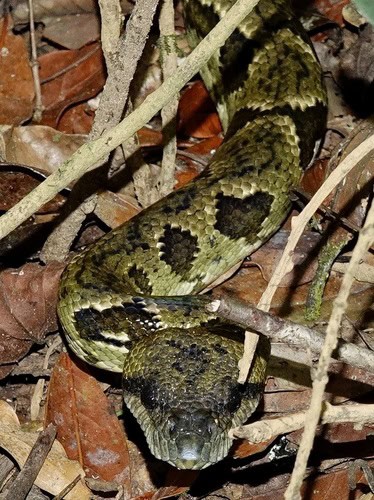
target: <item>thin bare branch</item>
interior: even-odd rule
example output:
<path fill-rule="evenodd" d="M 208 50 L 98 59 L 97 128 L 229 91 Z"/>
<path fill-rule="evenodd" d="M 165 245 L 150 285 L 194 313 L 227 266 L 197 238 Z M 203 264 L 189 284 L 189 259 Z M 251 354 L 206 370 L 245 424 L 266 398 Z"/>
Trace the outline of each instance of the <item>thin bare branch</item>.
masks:
<path fill-rule="evenodd" d="M 229 432 L 232 437 L 245 439 L 254 444 L 267 441 L 281 434 L 289 433 L 304 427 L 306 416 L 306 412 L 302 412 L 278 418 L 261 420 L 247 425 L 236 427 Z M 362 424 L 370 423 L 374 423 L 374 404 L 363 405 L 365 404 L 352 405 L 334 406 L 326 402 L 321 417 L 321 424 L 351 422 Z"/>
<path fill-rule="evenodd" d="M 372 203 L 367 215 L 367 219 L 359 235 L 357 243 L 352 253 L 351 259 L 338 294 L 333 304 L 333 308 L 326 331 L 326 336 L 314 377 L 310 406 L 306 416 L 306 420 L 309 424 L 304 429 L 290 482 L 285 495 L 286 500 L 295 500 L 301 498 L 300 493 L 300 489 L 309 456 L 313 443 L 316 429 L 321 415 L 323 395 L 328 381 L 328 368 L 331 355 L 337 344 L 339 330 L 342 318 L 347 305 L 350 290 L 361 259 L 365 254 L 374 241 L 374 203 Z"/>
<path fill-rule="evenodd" d="M 31 57 L 31 61 L 30 61 L 34 84 L 35 96 L 35 104 L 34 108 L 33 119 L 36 123 L 41 121 L 43 109 L 41 91 L 41 86 L 39 72 L 39 64 L 37 58 L 37 53 L 35 33 L 34 12 L 33 4 L 33 0 L 28 0 L 29 9 L 30 31 Z"/>
<path fill-rule="evenodd" d="M 308 327 L 278 317 L 266 312 L 262 311 L 247 303 L 231 297 L 225 296 L 220 299 L 210 302 L 207 306 L 208 311 L 214 311 L 222 317 L 267 336 L 274 342 L 278 342 L 289 345 L 294 349 L 310 350 L 313 355 L 318 357 L 321 352 L 324 340 L 324 335 Z M 353 366 L 374 372 L 374 352 L 339 339 L 337 348 L 332 353 L 332 357 Z"/>

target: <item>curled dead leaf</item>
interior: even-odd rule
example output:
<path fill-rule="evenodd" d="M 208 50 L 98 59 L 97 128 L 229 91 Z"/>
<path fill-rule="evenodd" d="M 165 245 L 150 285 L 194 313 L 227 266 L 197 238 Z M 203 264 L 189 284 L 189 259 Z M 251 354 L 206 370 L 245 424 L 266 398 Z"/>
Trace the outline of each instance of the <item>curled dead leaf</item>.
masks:
<path fill-rule="evenodd" d="M 39 474 L 35 482 L 37 486 L 53 495 L 57 495 L 78 476 L 83 477 L 84 473 L 78 462 L 74 461 L 68 459 L 61 445 L 55 440 Z M 31 432 L 22 430 L 19 424 L 18 419 L 12 407 L 4 401 L 0 401 L 0 420 L 2 424 L 0 430 L 0 447 L 6 450 L 22 468 L 38 436 L 38 432 Z M 88 500 L 90 497 L 90 492 L 81 480 L 64 498 L 71 500 Z"/>
<path fill-rule="evenodd" d="M 56 305 L 57 301 L 57 287 L 64 264 L 58 263 L 51 263 L 44 267 L 36 264 L 27 264 L 20 269 L 3 271 L 0 276 L 0 379 L 8 374 L 18 360 L 25 356 L 34 342 L 41 342 L 46 333 L 57 329 Z"/>
<path fill-rule="evenodd" d="M 122 428 L 98 382 L 94 378 L 81 368 L 66 354 L 61 354 L 54 368 L 49 387 L 46 416 L 46 425 L 51 422 L 57 427 L 57 437 L 64 447 L 69 458 L 80 461 L 89 476 L 95 476 L 106 481 L 113 481 L 125 487 L 129 492 L 131 488 L 129 459 L 126 439 Z"/>
<path fill-rule="evenodd" d="M 98 94 L 103 88 L 105 81 L 105 65 L 101 48 L 99 43 L 93 43 L 78 50 L 62 51 L 57 51 L 44 55 L 39 58 L 43 111 L 42 124 L 56 127 L 63 112 L 71 105 L 78 102 L 84 101 Z"/>
<path fill-rule="evenodd" d="M 0 21 L 0 31 L 2 34 L 2 42 L 0 58 L 1 69 L 0 74 L 0 123 L 14 125 L 20 124 L 31 117 L 33 110 L 34 88 L 30 64 L 29 63 L 28 50 L 22 36 L 12 34 L 10 18 L 5 15 Z"/>

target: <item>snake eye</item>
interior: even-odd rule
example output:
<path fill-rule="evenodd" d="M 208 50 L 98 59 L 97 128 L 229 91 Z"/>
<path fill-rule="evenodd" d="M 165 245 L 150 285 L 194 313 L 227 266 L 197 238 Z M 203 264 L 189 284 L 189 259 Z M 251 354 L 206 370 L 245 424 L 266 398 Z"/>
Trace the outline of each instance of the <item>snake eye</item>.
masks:
<path fill-rule="evenodd" d="M 176 422 L 174 417 L 169 417 L 167 423 L 167 428 L 171 436 L 175 433 L 176 427 Z"/>
<path fill-rule="evenodd" d="M 208 423 L 207 426 L 207 430 L 210 435 L 214 433 L 213 432 L 215 428 L 214 424 L 210 423 Z"/>

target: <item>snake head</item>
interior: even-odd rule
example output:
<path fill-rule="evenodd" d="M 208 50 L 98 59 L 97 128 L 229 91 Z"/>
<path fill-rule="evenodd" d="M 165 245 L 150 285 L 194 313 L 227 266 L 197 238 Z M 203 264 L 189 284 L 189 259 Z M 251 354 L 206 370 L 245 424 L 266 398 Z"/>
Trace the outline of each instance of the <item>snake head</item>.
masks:
<path fill-rule="evenodd" d="M 202 469 L 216 463 L 226 457 L 233 440 L 228 433 L 231 428 L 244 422 L 252 413 L 256 407 L 262 392 L 266 366 L 265 351 L 260 340 L 256 358 L 247 384 L 239 384 L 237 380 L 238 372 L 238 362 L 242 355 L 242 344 L 234 340 L 216 335 L 201 328 L 197 331 L 190 329 L 165 329 L 136 342 L 125 358 L 123 374 L 123 387 L 124 401 L 139 423 L 144 433 L 151 452 L 154 456 L 180 469 Z"/>
<path fill-rule="evenodd" d="M 231 443 L 226 431 L 220 428 L 218 420 L 208 410 L 200 409 L 172 410 L 167 420 L 166 428 L 162 429 L 163 439 L 167 438 L 168 443 L 167 447 L 168 457 L 160 457 L 176 467 L 180 469 L 202 469 L 222 459 L 227 453 Z"/>
<path fill-rule="evenodd" d="M 197 408 L 175 409 L 167 408 L 167 411 L 163 411 L 158 407 L 157 411 L 147 409 L 140 398 L 125 392 L 125 402 L 138 421 L 145 435 L 150 451 L 155 457 L 168 463 L 179 469 L 188 469 L 199 470 L 207 467 L 223 459 L 228 453 L 232 440 L 227 433 L 231 423 L 224 419 L 217 419 L 210 411 L 203 408 Z"/>

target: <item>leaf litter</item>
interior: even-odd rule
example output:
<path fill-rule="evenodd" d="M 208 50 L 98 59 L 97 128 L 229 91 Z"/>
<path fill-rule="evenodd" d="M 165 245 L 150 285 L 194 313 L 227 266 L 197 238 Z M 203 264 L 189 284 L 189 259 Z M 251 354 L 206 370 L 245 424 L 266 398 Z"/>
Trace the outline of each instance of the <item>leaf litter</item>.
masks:
<path fill-rule="evenodd" d="M 88 371 L 65 355 L 52 354 L 53 372 L 41 368 L 46 344 L 57 329 L 55 310 L 58 280 L 64 264 L 41 265 L 38 258 L 39 247 L 28 246 L 26 234 L 15 236 L 23 250 L 20 259 L 5 254 L 0 282 L 0 375 L 3 379 L 0 397 L 9 400 L 11 386 L 13 406 L 23 399 L 20 416 L 26 423 L 29 419 L 26 402 L 31 396 L 23 388 L 33 386 L 38 378 L 50 379 L 48 393 L 41 399 L 40 416 L 46 411 L 45 423 L 54 422 L 58 428 L 58 437 L 76 468 L 101 481 L 91 484 L 98 494 L 106 481 L 118 496 L 121 487 L 124 498 L 187 498 L 184 492 L 193 484 L 189 494 L 206 498 L 221 495 L 230 498 L 282 498 L 285 490 L 301 434 L 298 430 L 257 447 L 241 441 L 233 451 L 233 458 L 199 475 L 179 472 L 155 461 L 148 453 L 128 412 L 117 418 L 123 410 L 117 382 L 106 375 L 94 372 L 95 377 L 112 382 L 115 389 L 108 389 L 110 404 L 99 384 Z M 1 19 L 4 70 L 0 78 L 1 123 L 9 128 L 2 128 L 0 145 L 2 161 L 28 165 L 47 175 L 85 141 L 90 129 L 97 104 L 91 99 L 101 92 L 106 78 L 104 61 L 97 39 L 98 18 L 91 1 L 69 2 L 70 12 L 59 12 L 60 1 L 45 9 L 43 2 L 34 1 L 35 19 L 45 31 L 39 41 L 41 88 L 44 109 L 41 124 L 29 123 L 33 109 L 34 90 L 27 51 L 27 37 L 18 27 L 28 25 L 27 9 L 21 1 L 10 15 Z M 372 26 L 356 28 L 345 8 L 349 1 L 316 0 L 313 4 L 330 22 L 329 28 L 318 28 L 314 41 L 316 50 L 326 70 L 330 98 L 328 132 L 319 157 L 305 177 L 302 188 L 308 198 L 298 197 L 298 205 L 303 205 L 322 183 L 329 170 L 372 133 L 372 121 L 362 116 L 362 100 L 372 87 Z M 303 238 L 294 257 L 295 268 L 283 281 L 273 301 L 273 311 L 302 323 L 310 283 L 318 265 L 318 251 L 325 231 L 335 226 L 335 238 L 356 237 L 356 231 L 342 223 L 343 218 L 352 226 L 361 227 L 370 197 L 373 162 L 370 156 L 365 158 L 340 189 L 328 198 Z M 373 467 L 373 453 L 369 442 L 373 426 L 365 425 L 358 429 L 347 423 L 324 426 L 319 431 L 301 496 L 318 499 L 349 498 L 352 459 L 360 456 Z M 177 172 L 178 187 L 198 174 L 222 140 L 218 117 L 211 105 L 204 104 L 206 90 L 198 79 L 187 88 L 180 101 L 179 112 Z M 308 368 L 273 362 L 263 404 L 258 413 L 259 417 L 279 416 L 306 409 L 310 396 L 311 375 Z M 255 305 L 267 284 L 289 233 L 291 223 L 289 218 L 281 230 L 245 264 L 234 277 L 214 290 L 215 297 L 229 292 Z M 373 345 L 370 312 L 373 286 L 368 273 L 363 273 L 364 279 L 354 283 L 342 335 L 361 345 Z M 372 376 L 365 371 L 336 362 L 330 366 L 330 382 L 325 398 L 335 403 L 371 402 Z M 86 221 L 88 225 L 97 225 L 100 231 L 117 226 L 139 211 L 130 182 L 129 187 L 110 190 L 103 186 L 94 216 Z M 330 274 L 324 291 L 320 317 L 313 326 L 322 330 L 341 282 L 341 276 L 352 246 L 349 242 Z M 22 178 L 11 177 L 9 172 L 0 181 L 4 212 L 39 181 L 25 171 Z M 157 117 L 139 135 L 146 159 L 157 163 L 161 153 L 160 124 Z M 19 458 L 14 431 L 0 445 L 21 466 L 28 453 Z M 368 491 L 366 474 L 360 469 L 355 471 L 355 498 Z M 43 482 L 35 483 L 53 496 L 64 489 L 51 473 L 55 489 Z M 157 58 L 149 62 L 151 88 L 158 85 Z M 81 36 L 70 37 L 78 13 L 83 27 Z M 97 238 L 97 230 L 84 239 L 77 239 L 75 250 Z M 50 207 L 55 217 L 60 216 L 63 196 Z M 7 424 L 7 404 L 2 401 L 4 427 L 16 429 L 18 424 Z M 60 467 L 60 480 L 63 476 L 62 459 L 54 456 L 51 464 Z M 79 482 L 80 494 L 70 498 L 85 498 L 89 491 Z M 361 86 L 358 103 L 355 83 L 358 79 Z M 371 253 L 362 265 L 373 266 Z M 353 196 L 357 200 L 352 209 L 346 209 Z M 125 171 L 120 166 L 118 176 L 126 180 Z M 31 443 L 32 439 L 21 434 L 20 440 Z M 8 269 L 16 262 L 18 270 Z"/>

